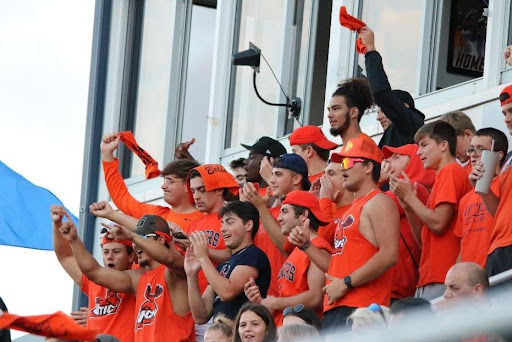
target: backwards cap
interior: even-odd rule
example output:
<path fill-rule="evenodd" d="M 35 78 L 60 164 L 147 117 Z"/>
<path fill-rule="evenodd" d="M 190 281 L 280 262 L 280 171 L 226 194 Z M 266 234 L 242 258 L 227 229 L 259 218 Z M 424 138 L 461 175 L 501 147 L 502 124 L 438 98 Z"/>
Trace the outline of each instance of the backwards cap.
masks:
<path fill-rule="evenodd" d="M 168 223 L 161 216 L 155 215 L 145 215 L 141 217 L 137 223 L 136 228 L 133 232 L 139 235 L 144 236 L 153 233 L 164 237 L 168 242 L 172 241 L 170 234 L 170 229 Z"/>
<path fill-rule="evenodd" d="M 294 153 L 284 154 L 279 157 L 274 163 L 274 168 L 281 168 L 288 169 L 302 175 L 304 182 L 308 190 L 310 188 L 311 184 L 309 180 L 308 173 L 308 168 L 306 163 L 302 157 Z"/>
<path fill-rule="evenodd" d="M 289 137 L 290 145 L 297 145 L 308 144 L 313 143 L 319 147 L 326 150 L 332 150 L 337 148 L 339 146 L 337 144 L 327 139 L 325 135 L 320 128 L 320 127 L 312 125 L 308 125 L 295 129 Z"/>
<path fill-rule="evenodd" d="M 499 100 L 500 99 L 501 106 L 503 106 L 507 104 L 512 102 L 512 85 L 508 85 L 510 86 L 505 87 L 500 94 Z"/>
<path fill-rule="evenodd" d="M 306 208 L 320 221 L 320 225 L 327 225 L 330 221 L 325 217 L 320 209 L 319 201 L 313 194 L 307 191 L 294 190 L 287 194 L 282 204 L 287 204 L 301 206 Z"/>
<path fill-rule="evenodd" d="M 341 163 L 343 158 L 348 157 L 356 157 L 369 159 L 374 161 L 380 163 L 382 162 L 383 156 L 382 152 L 374 141 L 364 133 L 361 133 L 357 138 L 351 139 L 343 147 L 340 153 L 333 153 L 331 157 L 332 161 L 336 163 Z"/>
<path fill-rule="evenodd" d="M 272 138 L 264 136 L 259 139 L 251 146 L 245 144 L 241 144 L 244 148 L 248 150 L 252 150 L 256 153 L 266 156 L 275 158 L 287 152 L 285 147 L 278 141 Z"/>

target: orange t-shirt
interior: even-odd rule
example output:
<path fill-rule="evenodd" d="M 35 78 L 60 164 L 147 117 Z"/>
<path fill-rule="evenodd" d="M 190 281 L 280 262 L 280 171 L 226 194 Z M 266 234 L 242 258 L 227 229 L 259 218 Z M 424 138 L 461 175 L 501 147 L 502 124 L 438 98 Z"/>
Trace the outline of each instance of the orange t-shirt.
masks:
<path fill-rule="evenodd" d="M 279 272 L 278 279 L 278 286 L 279 290 L 278 297 L 291 297 L 302 293 L 309 290 L 307 278 L 307 274 L 309 269 L 310 260 L 306 253 L 297 248 L 288 256 L 288 257 Z M 329 243 L 324 238 L 317 236 L 311 240 L 311 243 L 320 249 L 322 249 L 332 253 L 332 249 Z M 283 317 L 282 311 L 278 310 L 273 317 L 277 327 L 281 326 Z M 316 311 L 321 317 L 322 310 Z"/>
<path fill-rule="evenodd" d="M 195 341 L 195 333 L 194 322 L 190 311 L 184 316 L 180 316 L 174 313 L 171 299 L 165 276 L 165 271 L 166 267 L 162 265 L 152 270 L 145 272 L 141 277 L 138 283 L 136 296 L 135 335 L 135 340 L 142 342 L 150 341 L 155 342 L 165 342 L 169 341 L 182 342 L 186 342 Z"/>
<path fill-rule="evenodd" d="M 330 222 L 328 225 L 319 227 L 318 234 L 324 238 L 327 241 L 334 247 L 334 238 L 336 229 L 338 222 L 343 216 L 347 209 L 351 208 L 351 204 L 346 205 L 338 207 L 337 208 L 336 204 L 327 198 L 321 198 L 319 202 L 320 206 L 320 209 L 326 218 L 328 218 Z"/>
<path fill-rule="evenodd" d="M 279 250 L 275 245 L 260 221 L 260 226 L 256 235 L 254 239 L 254 244 L 266 254 L 269 260 L 271 268 L 271 280 L 270 285 L 268 291 L 269 296 L 278 296 L 278 282 L 277 282 L 279 271 L 284 263 L 286 258 Z M 281 205 L 269 209 L 272 216 L 277 219 L 280 213 Z"/>
<path fill-rule="evenodd" d="M 309 179 L 310 183 L 312 183 L 317 179 L 323 176 L 325 172 L 326 171 L 323 171 L 314 175 L 309 175 L 308 177 L 308 181 Z"/>
<path fill-rule="evenodd" d="M 449 203 L 455 205 L 455 212 L 446 231 L 441 235 L 434 234 L 426 225 L 422 226 L 421 231 L 422 251 L 419 268 L 419 279 L 417 287 L 421 287 L 428 284 L 435 283 L 444 283 L 446 274 L 450 267 L 454 265 L 460 250 L 460 239 L 456 236 L 453 233 L 458 213 L 458 205 L 462 197 L 472 189 L 466 172 L 457 162 L 452 162 L 441 169 L 436 176 L 435 182 L 427 204 L 428 209 L 434 210 L 437 205 L 444 203 Z"/>
<path fill-rule="evenodd" d="M 471 161 L 468 161 L 463 167 L 463 168 L 466 172 L 468 176 L 472 171 L 472 165 Z"/>
<path fill-rule="evenodd" d="M 392 268 L 395 275 L 400 275 L 393 278 L 391 298 L 404 298 L 414 296 L 419 276 L 418 269 L 421 253 L 421 248 L 416 241 L 410 227 L 410 225 L 405 213 L 396 196 L 393 192 L 389 190 L 385 193 L 393 199 L 399 211 L 400 217 L 400 231 L 399 254 L 399 258 L 397 262 Z M 425 186 L 417 183 L 417 196 L 423 204 L 426 204 L 430 193 Z"/>
<path fill-rule="evenodd" d="M 380 193 L 380 190 L 376 189 L 369 194 L 356 199 L 339 222 L 335 235 L 335 245 L 328 272 L 331 276 L 342 279 L 361 267 L 378 252 L 378 248 L 366 239 L 359 231 L 359 226 L 361 211 L 364 205 L 376 195 Z M 389 306 L 393 274 L 391 268 L 377 278 L 364 284 L 348 290 L 345 295 L 337 300 L 332 305 L 328 304 L 328 298 L 326 294 L 324 297 L 324 313 L 331 309 L 341 306 L 356 307 L 360 307 L 367 306 L 374 303 L 381 305 Z"/>
<path fill-rule="evenodd" d="M 512 159 L 511 164 L 504 166 L 508 168 L 500 174 L 500 182 L 499 186 L 500 192 L 500 201 L 494 217 L 494 228 L 491 235 L 491 244 L 489 254 L 493 252 L 498 248 L 512 245 L 512 210 L 511 212 L 512 204 Z"/>
<path fill-rule="evenodd" d="M 89 297 L 87 325 L 88 328 L 96 329 L 99 333 L 112 335 L 123 341 L 134 341 L 134 317 L 136 298 L 134 294 L 130 293 L 117 293 L 110 290 L 91 281 L 82 274 L 81 281 L 82 285 L 81 290 Z"/>
<path fill-rule="evenodd" d="M 494 218 L 489 213 L 480 195 L 473 190 L 463 197 L 460 202 L 457 222 L 454 230 L 454 234 L 461 238 L 461 262 L 469 261 L 474 262 L 485 268 L 488 252 L 489 251 Z M 494 178 L 491 184 L 491 189 L 495 194 L 499 194 L 499 176 Z"/>
<path fill-rule="evenodd" d="M 119 161 L 117 160 L 110 162 L 102 161 L 104 172 L 105 182 L 110 195 L 116 206 L 125 214 L 138 218 L 148 214 L 152 214 L 161 216 L 167 221 L 173 224 L 177 230 L 187 231 L 191 223 L 196 220 L 204 217 L 204 214 L 198 211 L 194 211 L 186 214 L 174 212 L 170 207 L 144 203 L 137 201 L 129 192 L 119 170 Z"/>
<path fill-rule="evenodd" d="M 222 250 L 226 249 L 225 243 L 222 236 L 221 231 L 221 220 L 218 216 L 218 212 L 213 212 L 192 223 L 186 233 L 190 235 L 192 233 L 196 231 L 202 231 L 206 232 L 208 238 L 208 242 L 209 248 L 213 249 Z M 198 279 L 199 287 L 202 294 L 208 285 L 208 282 L 202 270 L 200 270 L 198 275 Z M 216 266 L 218 265 L 215 263 L 213 264 Z"/>

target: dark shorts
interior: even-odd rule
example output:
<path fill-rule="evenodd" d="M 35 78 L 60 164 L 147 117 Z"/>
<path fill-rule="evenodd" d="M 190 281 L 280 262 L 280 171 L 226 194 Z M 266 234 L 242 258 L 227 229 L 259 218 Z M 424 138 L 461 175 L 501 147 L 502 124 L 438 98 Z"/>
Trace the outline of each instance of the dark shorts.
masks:
<path fill-rule="evenodd" d="M 510 246 L 502 247 L 498 248 L 491 253 L 487 258 L 486 265 L 486 271 L 489 277 L 511 269 L 512 269 L 512 245 Z"/>
<path fill-rule="evenodd" d="M 332 330 L 333 331 L 340 331 L 349 329 L 346 323 L 348 318 L 353 312 L 356 308 L 354 307 L 340 306 L 329 310 L 323 314 L 322 327 L 322 331 L 324 332 Z"/>

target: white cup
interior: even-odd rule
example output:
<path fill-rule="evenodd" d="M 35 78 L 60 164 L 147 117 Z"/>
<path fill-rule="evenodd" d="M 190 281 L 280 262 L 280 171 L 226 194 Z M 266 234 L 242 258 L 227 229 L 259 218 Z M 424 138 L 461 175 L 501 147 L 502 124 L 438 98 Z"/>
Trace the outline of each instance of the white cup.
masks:
<path fill-rule="evenodd" d="M 496 167 L 498 160 L 498 152 L 486 150 L 482 151 L 481 161 L 484 167 L 484 173 L 482 177 L 476 182 L 475 188 L 475 192 L 479 193 L 483 193 L 487 194 L 489 191 L 491 183 L 494 177 Z"/>

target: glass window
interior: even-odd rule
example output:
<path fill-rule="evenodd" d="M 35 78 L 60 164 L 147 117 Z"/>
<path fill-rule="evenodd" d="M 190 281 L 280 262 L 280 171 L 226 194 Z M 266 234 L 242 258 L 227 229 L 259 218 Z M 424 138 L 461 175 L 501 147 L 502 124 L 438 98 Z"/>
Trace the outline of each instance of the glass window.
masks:
<path fill-rule="evenodd" d="M 198 161 L 204 161 L 205 153 L 207 129 L 212 67 L 214 44 L 214 37 L 216 21 L 216 9 L 197 5 L 193 5 L 188 59 L 186 90 L 183 123 L 182 141 L 187 141 L 194 137 L 196 142 L 189 148 L 191 153 Z"/>
<path fill-rule="evenodd" d="M 168 106 L 169 88 L 172 55 L 174 23 L 168 18 L 174 18 L 176 0 L 152 0 L 145 1 L 140 58 L 136 111 L 134 129 L 134 133 L 140 146 L 146 150 L 160 165 L 164 162 L 165 126 Z M 145 165 L 136 157 L 132 159 L 131 177 L 144 174 Z"/>
<path fill-rule="evenodd" d="M 237 146 L 241 143 L 252 141 L 264 135 L 273 136 L 275 135 L 279 107 L 269 106 L 258 99 L 253 88 L 253 69 L 245 66 L 232 67 L 235 74 L 233 90 L 231 97 L 233 102 L 228 124 L 225 148 Z M 262 54 L 271 66 L 278 79 L 282 71 L 284 30 L 285 2 L 272 0 L 246 1 L 239 2 L 240 12 L 238 34 L 238 41 L 234 48 L 235 51 L 242 51 L 249 48 L 249 42 L 253 43 L 261 49 Z M 260 94 L 264 99 L 270 102 L 280 102 L 280 88 L 262 56 L 260 64 L 260 71 L 257 75 L 257 87 Z"/>
<path fill-rule="evenodd" d="M 424 13 L 423 12 L 423 0 L 396 0 L 391 7 L 390 2 L 377 0 L 362 0 L 362 20 L 374 31 L 376 48 L 382 56 L 384 68 L 387 74 L 390 84 L 393 89 L 399 89 L 407 91 L 414 95 L 416 88 L 417 69 L 419 64 L 418 52 L 419 50 L 421 26 Z M 364 55 L 359 55 L 358 60 L 358 68 L 357 75 L 366 75 Z"/>

